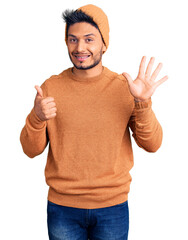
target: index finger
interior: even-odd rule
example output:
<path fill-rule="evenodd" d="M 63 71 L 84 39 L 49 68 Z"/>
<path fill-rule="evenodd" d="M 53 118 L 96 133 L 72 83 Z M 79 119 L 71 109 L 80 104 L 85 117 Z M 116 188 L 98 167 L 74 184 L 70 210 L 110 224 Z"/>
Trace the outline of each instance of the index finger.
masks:
<path fill-rule="evenodd" d="M 44 104 L 48 104 L 49 103 L 54 102 L 54 98 L 52 97 L 47 97 L 42 100 Z"/>

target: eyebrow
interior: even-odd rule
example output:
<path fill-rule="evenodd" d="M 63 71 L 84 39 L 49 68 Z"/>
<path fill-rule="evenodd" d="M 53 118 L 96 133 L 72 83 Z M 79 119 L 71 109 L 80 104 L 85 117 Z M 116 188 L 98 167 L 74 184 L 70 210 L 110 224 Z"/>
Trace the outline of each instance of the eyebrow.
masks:
<path fill-rule="evenodd" d="M 83 36 L 87 37 L 90 36 L 95 36 L 95 34 L 91 33 Z"/>
<path fill-rule="evenodd" d="M 95 36 L 95 34 L 92 33 L 84 35 L 84 37 L 93 36 Z M 76 36 L 72 34 L 68 34 L 68 36 L 73 37 L 77 38 L 76 37 Z"/>

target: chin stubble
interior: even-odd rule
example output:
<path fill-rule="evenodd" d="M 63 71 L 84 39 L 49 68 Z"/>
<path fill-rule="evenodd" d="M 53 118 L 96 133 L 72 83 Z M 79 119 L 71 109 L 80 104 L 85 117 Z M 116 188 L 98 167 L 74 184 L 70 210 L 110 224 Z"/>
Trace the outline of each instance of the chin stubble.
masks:
<path fill-rule="evenodd" d="M 100 62 L 102 58 L 102 47 L 99 53 L 99 57 L 94 59 L 94 63 L 88 66 L 83 67 L 85 66 L 78 66 L 73 62 L 71 57 L 69 52 L 69 55 L 70 59 L 76 69 L 83 70 L 87 70 L 92 68 L 98 65 Z M 80 62 L 81 64 L 84 62 Z"/>

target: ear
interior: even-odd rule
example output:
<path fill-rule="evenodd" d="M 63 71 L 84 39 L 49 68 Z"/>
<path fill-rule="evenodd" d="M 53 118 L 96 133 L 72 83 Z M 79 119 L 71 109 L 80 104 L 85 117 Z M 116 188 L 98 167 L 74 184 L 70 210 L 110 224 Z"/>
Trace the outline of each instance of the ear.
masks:
<path fill-rule="evenodd" d="M 103 54 L 106 52 L 107 48 L 105 44 L 103 42 L 103 46 L 102 50 Z"/>

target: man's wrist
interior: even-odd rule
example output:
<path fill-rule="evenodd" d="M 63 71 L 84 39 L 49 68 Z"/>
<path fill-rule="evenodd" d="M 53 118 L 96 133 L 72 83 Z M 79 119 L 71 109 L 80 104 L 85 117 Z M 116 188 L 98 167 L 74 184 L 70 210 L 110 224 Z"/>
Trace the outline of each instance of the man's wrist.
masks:
<path fill-rule="evenodd" d="M 152 103 L 151 98 L 143 100 L 138 99 L 134 99 L 135 107 L 135 109 L 144 109 L 149 107 L 149 105 L 150 107 Z M 139 100 L 141 101 L 136 101 Z"/>
<path fill-rule="evenodd" d="M 147 102 L 151 100 L 151 98 L 146 99 L 142 100 L 137 98 L 134 98 L 134 101 L 137 102 Z"/>

